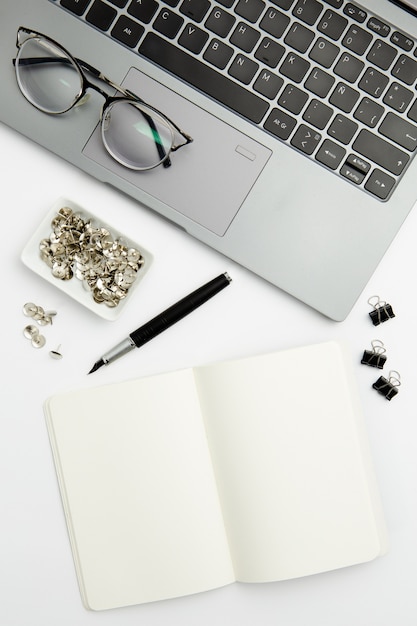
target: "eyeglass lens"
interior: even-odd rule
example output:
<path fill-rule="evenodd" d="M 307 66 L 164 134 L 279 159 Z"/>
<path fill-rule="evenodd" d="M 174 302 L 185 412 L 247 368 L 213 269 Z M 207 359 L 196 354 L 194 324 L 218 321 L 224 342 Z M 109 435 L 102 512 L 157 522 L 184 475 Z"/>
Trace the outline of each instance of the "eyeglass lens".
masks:
<path fill-rule="evenodd" d="M 82 78 L 76 66 L 71 59 L 52 43 L 34 38 L 30 38 L 23 43 L 16 60 L 16 74 L 21 91 L 30 102 L 45 112 L 55 114 L 62 113 L 71 108 L 81 93 L 82 87 Z"/>
<path fill-rule="evenodd" d="M 174 139 L 173 132 L 162 117 L 145 105 L 125 100 L 115 100 L 104 112 L 102 122 L 102 139 L 109 153 L 118 161 L 131 169 L 150 169 L 161 163 L 170 153 Z"/>

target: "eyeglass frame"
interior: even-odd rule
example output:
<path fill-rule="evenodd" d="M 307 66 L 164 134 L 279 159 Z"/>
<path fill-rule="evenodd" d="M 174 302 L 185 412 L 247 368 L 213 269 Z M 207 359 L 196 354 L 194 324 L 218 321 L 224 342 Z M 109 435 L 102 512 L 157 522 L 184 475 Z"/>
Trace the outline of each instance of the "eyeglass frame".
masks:
<path fill-rule="evenodd" d="M 165 114 L 155 107 L 147 103 L 133 92 L 119 85 L 108 78 L 100 71 L 88 63 L 75 57 L 63 46 L 50 37 L 34 30 L 21 26 L 17 31 L 16 47 L 20 51 L 25 43 L 30 39 L 41 39 L 53 45 L 65 55 L 77 71 L 80 79 L 80 91 L 70 106 L 65 110 L 56 112 L 47 110 L 38 105 L 27 97 L 20 84 L 18 73 L 16 69 L 19 53 L 12 60 L 15 70 L 17 83 L 22 94 L 30 104 L 40 111 L 54 116 L 61 115 L 70 111 L 75 107 L 83 104 L 88 98 L 88 89 L 95 91 L 104 97 L 105 101 L 102 108 L 99 120 L 101 128 L 103 127 L 104 112 L 116 102 L 124 102 L 143 105 L 163 119 L 173 133 L 177 133 L 183 137 L 184 141 L 178 144 L 172 143 L 171 147 L 167 153 L 159 142 L 155 141 L 160 161 L 153 166 L 142 168 L 137 168 L 130 166 L 110 152 L 102 138 L 104 146 L 109 155 L 122 165 L 136 171 L 147 171 L 162 165 L 166 168 L 171 166 L 170 154 L 194 141 L 193 138 L 185 132 Z M 110 95 L 89 79 L 87 73 L 92 74 L 95 80 L 103 81 L 108 87 L 119 92 L 122 96 Z M 153 131 L 158 135 L 157 131 L 150 116 L 146 116 L 146 112 L 142 111 Z M 21 38 L 23 34 L 28 35 L 22 42 Z"/>

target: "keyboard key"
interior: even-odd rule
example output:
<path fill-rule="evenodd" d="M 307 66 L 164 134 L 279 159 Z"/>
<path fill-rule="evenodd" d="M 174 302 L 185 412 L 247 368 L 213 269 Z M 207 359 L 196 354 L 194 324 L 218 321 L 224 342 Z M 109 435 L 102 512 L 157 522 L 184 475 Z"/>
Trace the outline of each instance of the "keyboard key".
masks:
<path fill-rule="evenodd" d="M 205 22 L 205 26 L 211 31 L 223 38 L 227 36 L 232 28 L 236 20 L 236 18 L 232 15 L 220 7 L 215 7 L 210 14 Z"/>
<path fill-rule="evenodd" d="M 233 55 L 233 48 L 232 48 L 221 41 L 214 38 L 210 43 L 205 52 L 203 56 L 205 60 L 212 64 L 220 69 L 224 69 L 227 65 Z"/>
<path fill-rule="evenodd" d="M 261 29 L 267 32 L 271 35 L 278 39 L 282 36 L 290 22 L 290 18 L 286 15 L 272 8 L 266 12 L 259 25 Z"/>
<path fill-rule="evenodd" d="M 365 174 L 349 166 L 346 161 L 343 165 L 340 171 L 341 175 L 348 180 L 358 185 L 362 183 L 365 177 Z"/>
<path fill-rule="evenodd" d="M 201 22 L 210 8 L 210 4 L 209 0 L 184 0 L 181 5 L 179 10 L 183 14 L 197 22 Z M 145 0 L 140 0 L 138 1 L 142 2 Z"/>
<path fill-rule="evenodd" d="M 329 128 L 327 132 L 333 138 L 337 140 L 346 145 L 350 143 L 358 128 L 358 124 L 340 114 L 337 114 Z"/>
<path fill-rule="evenodd" d="M 101 30 L 105 31 L 109 28 L 117 15 L 117 11 L 113 8 L 106 4 L 100 0 L 95 0 L 93 4 L 89 10 L 86 15 L 86 20 Z"/>
<path fill-rule="evenodd" d="M 414 46 L 414 42 L 412 38 L 400 32 L 395 31 L 390 38 L 391 42 L 408 52 L 412 50 Z"/>
<path fill-rule="evenodd" d="M 343 4 L 343 0 L 325 0 L 323 1 L 335 8 L 341 8 Z"/>
<path fill-rule="evenodd" d="M 350 154 L 346 160 L 346 164 L 350 165 L 353 168 L 364 174 L 368 173 L 371 167 L 370 163 L 366 161 L 365 161 L 360 157 L 354 154 Z"/>
<path fill-rule="evenodd" d="M 314 33 L 309 29 L 298 23 L 294 23 L 289 30 L 284 40 L 287 45 L 302 53 L 306 52 L 314 38 Z"/>
<path fill-rule="evenodd" d="M 367 130 L 363 128 L 358 135 L 353 145 L 353 149 L 360 154 L 397 176 L 402 173 L 408 162 L 410 157 L 404 152 L 388 142 Z"/>
<path fill-rule="evenodd" d="M 325 165 L 332 170 L 336 170 L 345 156 L 346 152 L 344 148 L 330 140 L 326 139 L 322 144 L 315 157 L 318 161 Z"/>
<path fill-rule="evenodd" d="M 155 20 L 153 25 L 154 29 L 171 39 L 175 38 L 184 23 L 184 19 L 175 13 L 164 7 Z M 206 40 L 208 37 L 206 35 Z"/>
<path fill-rule="evenodd" d="M 319 23 L 317 29 L 322 33 L 334 40 L 338 40 L 341 36 L 348 24 L 348 20 L 341 15 L 331 10 L 326 10 L 325 14 Z"/>
<path fill-rule="evenodd" d="M 81 16 L 89 5 L 91 0 L 61 0 L 61 6 L 71 11 L 76 15 Z"/>
<path fill-rule="evenodd" d="M 303 115 L 303 119 L 307 122 L 320 130 L 323 130 L 329 121 L 333 114 L 333 109 L 322 102 L 318 100 L 313 99 L 308 106 Z"/>
<path fill-rule="evenodd" d="M 401 118 L 397 115 L 389 111 L 379 128 L 379 132 L 386 137 L 390 139 L 402 147 L 412 152 L 417 148 L 417 127 L 409 122 Z"/>
<path fill-rule="evenodd" d="M 351 83 L 355 82 L 361 73 L 365 65 L 361 60 L 349 53 L 344 52 L 335 66 L 334 71 L 337 75 Z"/>
<path fill-rule="evenodd" d="M 273 68 L 277 66 L 283 55 L 285 51 L 284 47 L 273 40 L 267 37 L 265 37 L 261 42 L 255 53 L 255 58 L 261 61 L 268 66 Z"/>
<path fill-rule="evenodd" d="M 385 110 L 384 107 L 369 98 L 365 97 L 361 101 L 356 110 L 354 114 L 354 118 L 372 128 L 374 128 L 377 124 L 381 118 Z"/>
<path fill-rule="evenodd" d="M 231 43 L 247 53 L 251 52 L 260 38 L 260 34 L 258 30 L 256 30 L 244 22 L 239 22 L 230 38 Z"/>
<path fill-rule="evenodd" d="M 366 20 L 367 16 L 367 14 L 364 10 L 357 6 L 351 3 L 347 3 L 342 11 L 351 18 L 356 20 L 357 22 L 362 23 Z"/>
<path fill-rule="evenodd" d="M 360 93 L 347 85 L 343 83 L 338 83 L 331 96 L 329 100 L 331 104 L 335 106 L 348 114 L 352 110 L 356 103 L 360 95 Z"/>
<path fill-rule="evenodd" d="M 387 37 L 391 31 L 391 29 L 389 25 L 374 17 L 371 17 L 368 21 L 367 25 L 370 30 L 379 35 L 383 37 Z"/>
<path fill-rule="evenodd" d="M 237 4 L 234 9 L 235 13 L 250 22 L 253 23 L 257 22 L 265 7 L 265 2 L 262 0 L 239 0 Z"/>
<path fill-rule="evenodd" d="M 157 35 L 153 33 L 148 33 L 139 48 L 140 54 L 149 59 L 216 100 L 251 121 L 257 123 L 261 122 L 269 107 L 267 102 L 216 71 Z"/>
<path fill-rule="evenodd" d="M 126 5 L 128 1 L 129 0 L 108 0 L 108 2 L 120 8 L 124 8 Z"/>
<path fill-rule="evenodd" d="M 417 122 L 417 99 L 413 104 L 408 113 L 408 117 L 412 120 L 416 122 Z"/>
<path fill-rule="evenodd" d="M 144 28 L 139 23 L 132 20 L 126 16 L 122 15 L 117 21 L 111 32 L 112 37 L 113 37 L 122 43 L 132 48 L 135 48 L 144 32 Z"/>
<path fill-rule="evenodd" d="M 296 83 L 300 83 L 303 79 L 310 67 L 310 63 L 301 57 L 293 53 L 289 53 L 280 67 L 280 72 L 285 76 Z"/>
<path fill-rule="evenodd" d="M 230 67 L 228 72 L 231 76 L 235 78 L 244 84 L 248 85 L 252 81 L 259 67 L 259 65 L 252 60 L 242 54 L 238 54 Z"/>
<path fill-rule="evenodd" d="M 313 25 L 317 20 L 323 9 L 323 5 L 316 0 L 299 0 L 296 5 L 292 12 L 295 17 L 300 20 L 309 25 Z"/>
<path fill-rule="evenodd" d="M 326 97 L 333 85 L 335 81 L 334 77 L 328 74 L 316 66 L 311 72 L 304 84 L 305 88 L 322 98 Z"/>
<path fill-rule="evenodd" d="M 195 54 L 199 54 L 204 47 L 208 39 L 208 34 L 193 24 L 188 24 L 184 29 L 179 38 L 178 43 L 183 47 Z"/>
<path fill-rule="evenodd" d="M 417 62 L 410 58 L 402 54 L 397 61 L 392 71 L 392 75 L 396 78 L 409 85 L 412 85 L 417 79 Z"/>
<path fill-rule="evenodd" d="M 359 55 L 363 55 L 370 44 L 372 40 L 372 35 L 367 31 L 359 27 L 355 26 L 351 26 L 348 30 L 342 42 L 348 49 Z"/>
<path fill-rule="evenodd" d="M 318 145 L 321 139 L 321 134 L 309 127 L 305 125 L 301 124 L 294 135 L 291 140 L 291 145 L 297 148 L 305 154 L 310 155 L 314 152 Z"/>
<path fill-rule="evenodd" d="M 391 65 L 397 55 L 397 50 L 385 42 L 381 40 L 376 40 L 370 50 L 367 56 L 367 60 L 383 70 L 387 70 Z"/>
<path fill-rule="evenodd" d="M 275 5 L 286 10 L 290 9 L 295 0 L 271 0 Z"/>
<path fill-rule="evenodd" d="M 275 99 L 277 95 L 284 83 L 283 79 L 268 70 L 262 70 L 254 84 L 254 88 L 257 92 L 271 100 Z"/>
<path fill-rule="evenodd" d="M 325 39 L 320 37 L 315 43 L 310 52 L 309 57 L 313 60 L 326 68 L 330 68 L 337 56 L 340 50 L 338 47 Z"/>
<path fill-rule="evenodd" d="M 278 109 L 273 109 L 269 115 L 263 127 L 280 139 L 287 140 L 296 126 L 296 120 L 285 112 Z"/>
<path fill-rule="evenodd" d="M 358 85 L 362 90 L 376 98 L 380 97 L 385 89 L 389 81 L 389 78 L 375 69 L 370 67 L 365 72 L 360 81 Z"/>
<path fill-rule="evenodd" d="M 156 0 L 133 0 L 129 6 L 127 10 L 129 14 L 138 19 L 145 24 L 151 23 L 150 22 L 157 11 L 159 6 Z"/>
<path fill-rule="evenodd" d="M 405 111 L 413 98 L 413 92 L 412 92 L 403 86 L 398 83 L 394 82 L 390 87 L 386 93 L 384 97 L 383 102 L 388 105 L 392 108 L 401 113 Z"/>
<path fill-rule="evenodd" d="M 295 114 L 299 114 L 306 103 L 308 99 L 308 94 L 295 86 L 290 84 L 286 86 L 279 99 L 278 102 L 282 107 Z"/>
<path fill-rule="evenodd" d="M 376 168 L 371 174 L 367 181 L 365 185 L 365 189 L 378 197 L 383 200 L 387 198 L 392 189 L 395 184 L 395 179 L 388 175 L 384 172 Z"/>

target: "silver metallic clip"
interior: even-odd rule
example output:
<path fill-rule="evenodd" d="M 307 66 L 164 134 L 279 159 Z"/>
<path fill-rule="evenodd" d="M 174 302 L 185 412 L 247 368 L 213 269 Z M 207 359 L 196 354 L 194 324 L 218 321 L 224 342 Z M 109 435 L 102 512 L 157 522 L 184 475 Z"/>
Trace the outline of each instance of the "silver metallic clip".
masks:
<path fill-rule="evenodd" d="M 361 362 L 363 364 L 380 369 L 384 367 L 387 357 L 385 354 L 386 350 L 382 341 L 376 339 L 371 342 L 372 350 L 365 350 L 362 357 Z"/>
<path fill-rule="evenodd" d="M 388 380 L 382 376 L 378 378 L 376 382 L 371 386 L 375 389 L 389 401 L 398 394 L 398 388 L 401 384 L 400 375 L 397 371 L 393 370 L 389 372 Z"/>
<path fill-rule="evenodd" d="M 368 303 L 372 306 L 374 310 L 368 314 L 369 315 L 375 327 L 376 326 L 396 316 L 394 312 L 391 305 L 384 301 L 380 300 L 379 296 L 373 296 L 368 299 Z"/>

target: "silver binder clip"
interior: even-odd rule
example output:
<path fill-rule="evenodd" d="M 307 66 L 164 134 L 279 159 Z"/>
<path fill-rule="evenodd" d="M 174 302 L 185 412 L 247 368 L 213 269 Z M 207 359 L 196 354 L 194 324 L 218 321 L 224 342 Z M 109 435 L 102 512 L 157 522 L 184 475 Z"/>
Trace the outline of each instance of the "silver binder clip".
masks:
<path fill-rule="evenodd" d="M 361 362 L 363 364 L 380 369 L 384 369 L 383 368 L 387 359 L 385 346 L 382 341 L 376 339 L 371 342 L 372 350 L 365 350 L 362 357 Z"/>
<path fill-rule="evenodd" d="M 380 300 L 379 296 L 373 296 L 368 299 L 368 303 L 373 307 L 373 311 L 370 312 L 369 315 L 375 327 L 376 326 L 396 316 L 394 312 L 391 305 L 384 301 Z"/>
<path fill-rule="evenodd" d="M 382 376 L 378 378 L 376 382 L 371 386 L 375 389 L 389 401 L 398 394 L 398 388 L 401 384 L 400 375 L 397 371 L 393 370 L 389 372 L 388 380 Z"/>

